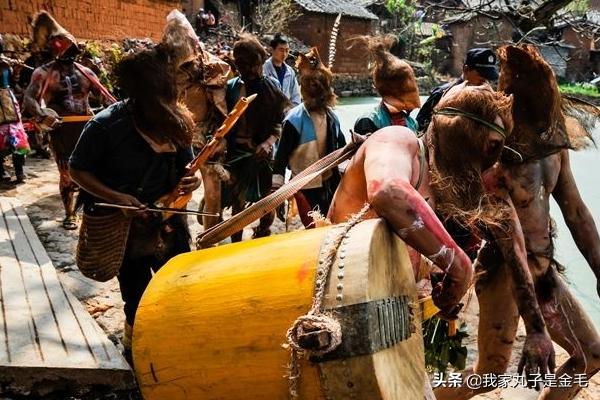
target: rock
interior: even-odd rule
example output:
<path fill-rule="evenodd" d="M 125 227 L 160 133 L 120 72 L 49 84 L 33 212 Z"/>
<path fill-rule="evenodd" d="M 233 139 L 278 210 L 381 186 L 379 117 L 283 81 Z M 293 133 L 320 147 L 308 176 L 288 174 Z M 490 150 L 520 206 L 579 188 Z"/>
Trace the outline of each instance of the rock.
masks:
<path fill-rule="evenodd" d="M 341 92 L 341 97 L 351 97 L 353 93 L 353 92 L 349 90 L 345 90 Z"/>

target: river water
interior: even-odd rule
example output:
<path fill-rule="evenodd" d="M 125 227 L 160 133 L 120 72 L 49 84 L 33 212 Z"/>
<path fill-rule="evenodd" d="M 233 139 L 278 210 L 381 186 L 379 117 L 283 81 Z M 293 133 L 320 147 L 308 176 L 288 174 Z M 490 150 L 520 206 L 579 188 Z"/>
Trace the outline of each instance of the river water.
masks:
<path fill-rule="evenodd" d="M 551 204 L 551 213 L 556 222 L 558 230 L 558 237 L 556 241 L 556 259 L 566 267 L 566 276 L 572 291 L 582 304 L 598 329 L 600 330 L 600 303 L 596 288 L 596 279 L 585 260 L 577 248 L 573 240 L 556 203 L 552 199 Z M 591 148 L 580 152 L 571 152 L 571 167 L 581 195 L 593 215 L 596 225 L 600 227 L 600 149 Z M 341 122 L 342 131 L 347 135 L 357 118 L 368 111 L 378 103 L 380 99 L 373 97 L 363 98 L 343 98 L 339 100 L 336 110 Z M 599 140 L 600 136 L 597 131 L 596 139 Z M 421 98 L 422 102 L 426 101 L 426 97 Z M 597 167 L 599 171 L 594 172 Z"/>

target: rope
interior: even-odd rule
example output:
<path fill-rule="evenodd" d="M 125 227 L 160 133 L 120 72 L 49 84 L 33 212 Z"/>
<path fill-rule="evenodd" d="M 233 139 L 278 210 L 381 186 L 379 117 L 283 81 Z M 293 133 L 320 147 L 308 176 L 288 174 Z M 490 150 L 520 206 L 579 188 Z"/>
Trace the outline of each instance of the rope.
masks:
<path fill-rule="evenodd" d="M 462 116 L 477 122 L 499 133 L 505 140 L 507 137 L 507 133 L 505 129 L 494 123 L 486 120 L 479 116 L 475 114 L 467 112 L 457 108 L 451 107 L 445 107 L 438 110 L 436 110 L 432 113 L 439 115 L 454 116 Z"/>
<path fill-rule="evenodd" d="M 298 386 L 300 374 L 299 361 L 303 354 L 307 353 L 317 356 L 321 356 L 334 350 L 342 343 L 342 333 L 340 323 L 332 315 L 321 312 L 327 280 L 336 257 L 338 249 L 344 237 L 353 227 L 361 221 L 369 210 L 371 206 L 367 203 L 359 212 L 351 217 L 339 230 L 330 244 L 326 245 L 322 251 L 324 255 L 323 262 L 319 264 L 316 275 L 315 286 L 315 292 L 312 305 L 308 313 L 298 318 L 287 331 L 287 340 L 291 353 L 291 359 L 288 369 L 289 391 L 290 399 L 298 399 Z M 311 342 L 310 349 L 301 339 L 311 334 L 319 336 L 314 349 L 315 341 Z"/>

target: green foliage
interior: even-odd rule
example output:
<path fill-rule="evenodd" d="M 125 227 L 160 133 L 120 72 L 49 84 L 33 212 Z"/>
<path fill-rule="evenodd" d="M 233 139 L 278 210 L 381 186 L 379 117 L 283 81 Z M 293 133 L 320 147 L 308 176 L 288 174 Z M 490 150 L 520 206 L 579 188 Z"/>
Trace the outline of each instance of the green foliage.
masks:
<path fill-rule="evenodd" d="M 389 12 L 397 16 L 402 23 L 409 23 L 415 11 L 415 8 L 410 0 L 386 0 L 386 7 Z"/>
<path fill-rule="evenodd" d="M 103 56 L 103 52 L 101 47 L 99 43 L 95 41 L 89 41 L 85 43 L 85 45 L 84 52 L 88 54 L 89 56 L 98 58 L 102 58 Z"/>
<path fill-rule="evenodd" d="M 467 347 L 462 345 L 463 339 L 467 337 L 466 324 L 462 323 L 455 336 L 451 337 L 448 336 L 448 322 L 436 317 L 423 322 L 423 336 L 425 348 L 425 364 L 429 370 L 438 371 L 443 373 L 447 370 L 449 365 L 457 370 L 462 370 L 465 368 L 467 355 Z"/>
<path fill-rule="evenodd" d="M 592 97 L 600 97 L 600 92 L 597 87 L 591 84 L 587 83 L 576 83 L 574 84 L 563 84 L 559 85 L 559 88 L 562 93 L 569 94 L 580 95 Z"/>
<path fill-rule="evenodd" d="M 109 90 L 114 93 L 118 93 L 116 78 L 112 71 L 116 65 L 120 62 L 124 55 L 122 47 L 115 43 L 113 43 L 107 50 L 104 54 L 104 58 L 107 68 L 103 71 L 105 75 L 105 82 L 103 81 L 106 85 Z"/>
<path fill-rule="evenodd" d="M 115 93 L 116 89 L 116 79 L 112 71 L 115 65 L 119 63 L 123 56 L 123 49 L 119 44 L 114 43 L 109 46 L 96 41 L 86 41 L 83 50 L 83 57 L 92 60 L 95 66 L 94 69 L 100 81 L 110 92 Z"/>
<path fill-rule="evenodd" d="M 589 1 L 587 0 L 575 0 L 568 4 L 565 8 L 565 10 L 570 12 L 574 15 L 576 15 L 580 16 L 585 14 L 589 9 Z"/>

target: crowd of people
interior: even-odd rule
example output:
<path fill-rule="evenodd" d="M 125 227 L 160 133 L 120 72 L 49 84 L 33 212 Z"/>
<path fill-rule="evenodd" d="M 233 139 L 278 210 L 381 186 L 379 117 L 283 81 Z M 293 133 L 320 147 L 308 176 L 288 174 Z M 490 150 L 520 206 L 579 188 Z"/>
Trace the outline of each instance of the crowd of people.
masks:
<path fill-rule="evenodd" d="M 369 203 L 367 218 L 381 217 L 410 247 L 415 270 L 431 283 L 431 294 L 443 318 L 456 319 L 462 298 L 475 279 L 480 308 L 478 363 L 468 373 L 503 373 L 508 365 L 520 315 L 528 332 L 519 367 L 528 374 L 554 372 L 553 340 L 564 346 L 571 356 L 558 372 L 595 374 L 600 368 L 600 336 L 562 280 L 553 252 L 552 225 L 548 204 L 550 194 L 557 200 L 573 236 L 596 276 L 600 278 L 600 239 L 591 214 L 580 197 L 569 166 L 569 150 L 573 149 L 554 74 L 532 45 L 506 46 L 497 51 L 479 48 L 468 51 L 461 78 L 435 89 L 422 107 L 412 66 L 390 53 L 390 38 L 360 37 L 358 41 L 370 54 L 373 83 L 382 100 L 372 111 L 356 120 L 352 139 L 363 142 L 344 170 L 335 168 L 314 179 L 293 196 L 305 228 L 314 228 L 316 211 L 335 223 L 343 223 Z M 126 97 L 118 102 L 100 83 L 92 71 L 76 62 L 79 49 L 73 36 L 44 11 L 34 18 L 33 51 L 52 56 L 35 69 L 24 93 L 23 109 L 50 133 L 50 145 L 60 173 L 59 187 L 65 210 L 64 229 L 77 229 L 77 205 L 83 205 L 84 252 L 106 243 L 92 222 L 95 217 L 110 218 L 121 231 L 113 247 L 119 255 L 117 272 L 125 309 L 127 326 L 124 342 L 128 345 L 138 303 L 153 273 L 174 255 L 191 250 L 186 217 L 148 211 L 174 190 L 186 195 L 204 184 L 201 222 L 206 230 L 221 221 L 223 208 L 231 207 L 233 215 L 285 185 L 287 176 L 294 177 L 318 160 L 347 145 L 336 112 L 332 70 L 324 65 L 316 48 L 297 57 L 295 69 L 285 62 L 289 57 L 289 39 L 278 33 L 270 43 L 270 56 L 256 37 L 243 33 L 232 47 L 232 65 L 207 52 L 189 22 L 175 10 L 168 17 L 163 39 L 155 46 L 126 55 L 114 72 Z M 1 150 L 12 155 L 18 182 L 24 179 L 22 156 L 28 148 L 17 101 L 11 91 L 10 62 L 0 59 Z M 241 98 L 258 95 L 198 175 L 186 176 L 186 166 L 208 141 Z M 464 387 L 440 389 L 436 394 L 441 399 L 468 398 L 480 392 Z M 254 230 L 254 237 L 269 236 L 275 213 L 265 213 Z M 545 398 L 572 398 L 579 388 L 546 388 Z M 93 116 L 88 96 L 95 96 L 107 107 Z M 200 18 L 201 30 L 215 20 L 208 12 Z M 97 206 L 101 202 L 135 209 L 124 211 Z M 536 73 L 522 83 L 523 70 Z M 499 79 L 497 91 L 488 83 Z M 231 240 L 243 240 L 240 231 Z M 416 120 L 410 114 L 420 108 Z M 498 77 L 498 58 L 503 70 Z"/>

